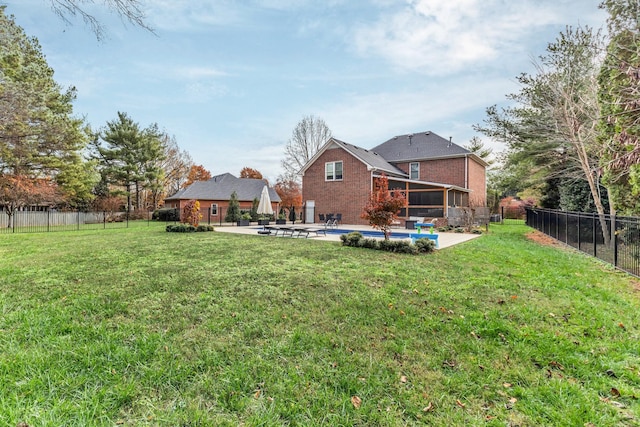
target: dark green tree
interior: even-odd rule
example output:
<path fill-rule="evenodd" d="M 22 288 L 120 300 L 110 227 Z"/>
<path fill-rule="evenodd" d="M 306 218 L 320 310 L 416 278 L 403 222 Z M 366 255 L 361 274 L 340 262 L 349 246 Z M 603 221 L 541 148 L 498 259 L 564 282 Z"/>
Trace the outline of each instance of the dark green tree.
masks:
<path fill-rule="evenodd" d="M 0 203 L 12 209 L 28 204 L 37 203 L 44 198 L 37 195 L 40 190 L 51 195 L 51 185 L 41 185 L 45 180 L 58 186 L 53 193 L 59 194 L 54 201 L 47 195 L 47 203 L 63 204 L 77 206 L 86 204 L 91 198 L 91 189 L 96 181 L 95 168 L 81 156 L 88 142 L 88 133 L 82 119 L 74 117 L 72 104 L 76 95 L 75 87 L 64 89 L 54 81 L 54 72 L 48 65 L 36 38 L 28 37 L 21 28 L 15 24 L 13 16 L 5 16 L 5 7 L 0 5 L 0 179 L 0 192 L 2 196 Z M 17 191 L 11 183 L 20 183 L 21 188 L 29 191 Z"/>
<path fill-rule="evenodd" d="M 605 0 L 601 6 L 610 14 L 607 23 L 610 37 L 605 60 L 599 76 L 599 104 L 601 108 L 601 119 L 599 126 L 603 155 L 600 164 L 603 174 L 603 180 L 609 188 L 613 211 L 629 215 L 640 215 L 640 110 L 638 101 L 640 97 L 640 5 L 637 1 L 621 0 Z"/>
<path fill-rule="evenodd" d="M 239 203 L 237 194 L 234 190 L 230 196 L 228 207 L 225 217 L 225 222 L 235 222 L 241 220 L 241 215 Z"/>
<path fill-rule="evenodd" d="M 163 159 L 164 153 L 156 124 L 142 130 L 126 113 L 118 112 L 118 118 L 107 123 L 106 128 L 100 132 L 94 143 L 95 151 L 102 166 L 102 172 L 108 182 L 123 188 L 122 192 L 127 198 L 127 209 L 136 208 L 141 210 L 143 203 L 142 190 L 150 186 L 155 182 L 161 179 L 163 172 L 158 162 Z M 132 194 L 136 205 L 132 205 Z"/>

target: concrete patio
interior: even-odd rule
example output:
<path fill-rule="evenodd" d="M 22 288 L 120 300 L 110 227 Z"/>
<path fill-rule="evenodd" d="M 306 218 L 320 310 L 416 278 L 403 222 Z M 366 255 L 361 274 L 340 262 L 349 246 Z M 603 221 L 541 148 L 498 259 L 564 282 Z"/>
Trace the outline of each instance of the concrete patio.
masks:
<path fill-rule="evenodd" d="M 442 249 L 480 237 L 482 235 L 463 233 L 447 232 L 445 233 L 438 233 L 438 241 L 439 245 L 438 249 Z M 255 223 L 249 226 L 239 226 L 228 224 L 214 226 L 216 231 L 241 234 L 258 235 L 258 230 L 263 228 Z M 333 230 L 345 230 L 345 234 L 349 231 L 378 231 L 369 226 L 341 224 Z M 327 233 L 326 236 L 322 235 L 316 236 L 314 232 L 309 238 L 315 240 L 340 242 L 340 234 Z M 297 224 L 295 226 L 324 229 L 324 224 Z M 394 233 L 414 233 L 417 231 L 398 228 L 394 228 L 391 235 L 392 239 Z M 275 237 L 266 235 L 265 238 L 273 238 Z M 284 238 L 292 238 L 290 237 L 281 237 Z"/>

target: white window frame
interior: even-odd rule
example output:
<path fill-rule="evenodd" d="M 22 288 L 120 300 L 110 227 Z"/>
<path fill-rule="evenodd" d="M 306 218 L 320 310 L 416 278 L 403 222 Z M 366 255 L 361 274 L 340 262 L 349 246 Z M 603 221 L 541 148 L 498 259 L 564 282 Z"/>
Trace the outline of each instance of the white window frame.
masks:
<path fill-rule="evenodd" d="M 409 163 L 409 171 L 410 179 L 415 180 L 419 180 L 420 178 L 420 162 L 413 162 Z M 417 175 L 415 178 L 414 176 L 412 168 L 413 165 L 417 165 L 416 170 Z"/>
<path fill-rule="evenodd" d="M 218 205 L 217 203 L 213 203 L 210 208 L 211 215 L 213 216 L 217 216 L 218 214 Z"/>
<path fill-rule="evenodd" d="M 336 161 L 332 162 L 325 162 L 325 181 L 342 181 L 344 172 L 343 167 L 343 161 Z M 336 164 L 340 164 L 341 173 L 339 178 L 336 177 Z"/>

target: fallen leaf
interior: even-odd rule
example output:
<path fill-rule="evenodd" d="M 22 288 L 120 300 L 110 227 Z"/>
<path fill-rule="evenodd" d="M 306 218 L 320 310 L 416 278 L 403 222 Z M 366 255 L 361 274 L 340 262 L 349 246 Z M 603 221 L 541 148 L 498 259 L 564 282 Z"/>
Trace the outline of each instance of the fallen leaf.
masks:
<path fill-rule="evenodd" d="M 351 399 L 351 402 L 355 409 L 359 409 L 361 405 L 362 401 L 358 396 L 354 395 Z"/>
<path fill-rule="evenodd" d="M 626 329 L 625 325 L 621 322 L 617 325 L 622 329 Z"/>
<path fill-rule="evenodd" d="M 456 404 L 461 407 L 464 408 L 467 406 L 459 400 L 456 400 Z"/>
<path fill-rule="evenodd" d="M 549 365 L 560 370 L 564 370 L 564 366 L 559 363 L 555 361 L 551 361 L 550 363 L 549 361 Z"/>
<path fill-rule="evenodd" d="M 518 399 L 514 397 L 513 397 L 509 399 L 509 402 L 513 404 L 517 402 Z"/>
<path fill-rule="evenodd" d="M 429 402 L 429 403 L 424 409 L 423 407 L 423 412 L 431 412 L 434 408 L 433 404 L 431 403 L 433 402 Z"/>
<path fill-rule="evenodd" d="M 503 383 L 503 387 L 508 388 L 512 387 L 512 384 L 510 383 L 505 383 L 507 382 Z"/>
<path fill-rule="evenodd" d="M 610 391 L 611 395 L 615 397 L 620 397 L 620 392 L 617 388 L 613 387 L 612 387 Z"/>
<path fill-rule="evenodd" d="M 254 394 L 254 398 L 257 399 L 259 398 L 261 394 L 261 390 L 259 388 Z"/>
<path fill-rule="evenodd" d="M 518 298 L 518 296 L 517 295 L 513 295 L 512 294 L 511 299 L 515 299 L 514 300 Z"/>
<path fill-rule="evenodd" d="M 407 377 L 403 375 L 404 376 L 401 376 L 400 380 L 402 383 L 406 383 L 407 381 Z"/>
<path fill-rule="evenodd" d="M 400 310 L 399 314 L 401 315 L 405 315 L 405 312 L 402 310 Z"/>

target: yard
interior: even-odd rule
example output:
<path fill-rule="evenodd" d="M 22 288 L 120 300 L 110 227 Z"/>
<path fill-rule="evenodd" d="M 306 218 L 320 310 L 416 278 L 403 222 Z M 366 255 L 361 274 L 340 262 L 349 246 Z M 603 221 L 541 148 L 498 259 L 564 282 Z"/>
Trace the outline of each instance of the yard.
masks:
<path fill-rule="evenodd" d="M 258 425 L 279 426 L 360 425 L 607 426 L 640 424 L 640 293 L 640 282 L 580 253 L 525 237 L 531 230 L 524 226 L 491 225 L 491 234 L 429 255 L 413 256 L 342 247 L 338 243 L 218 233 L 166 233 L 161 226 L 146 226 L 96 231 L 1 235 L 0 242 L 0 426 L 121 425 Z"/>

